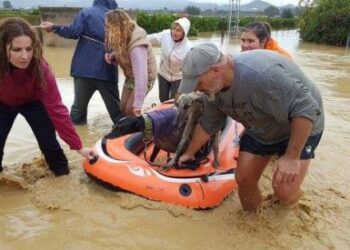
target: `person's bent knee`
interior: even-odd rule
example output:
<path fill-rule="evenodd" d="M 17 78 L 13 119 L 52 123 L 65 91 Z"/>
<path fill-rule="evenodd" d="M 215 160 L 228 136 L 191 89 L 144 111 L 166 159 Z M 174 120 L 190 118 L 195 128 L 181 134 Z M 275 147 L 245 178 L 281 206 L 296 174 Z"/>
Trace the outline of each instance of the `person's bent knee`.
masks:
<path fill-rule="evenodd" d="M 300 188 L 294 188 L 289 185 L 283 184 L 280 185 L 282 186 L 274 187 L 276 186 L 273 187 L 275 196 L 279 200 L 281 204 L 285 205 L 289 205 L 295 203 L 299 200 L 300 196 Z"/>
<path fill-rule="evenodd" d="M 253 178 L 247 175 L 240 174 L 240 172 L 238 171 L 235 176 L 235 180 L 236 180 L 238 186 L 241 187 L 247 187 L 256 186 L 258 183 L 255 178 Z"/>

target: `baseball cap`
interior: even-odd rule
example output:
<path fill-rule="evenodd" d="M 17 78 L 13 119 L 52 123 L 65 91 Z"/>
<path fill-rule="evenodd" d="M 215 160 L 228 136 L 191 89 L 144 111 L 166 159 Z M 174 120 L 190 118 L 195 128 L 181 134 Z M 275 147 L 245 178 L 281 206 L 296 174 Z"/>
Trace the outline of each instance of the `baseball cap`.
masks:
<path fill-rule="evenodd" d="M 218 63 L 220 59 L 221 54 L 218 48 L 215 44 L 208 42 L 202 43 L 190 49 L 183 61 L 182 70 L 182 79 L 179 87 L 178 92 L 183 93 L 187 93 L 192 92 L 196 89 L 199 79 L 200 75 L 206 72 L 212 66 Z"/>

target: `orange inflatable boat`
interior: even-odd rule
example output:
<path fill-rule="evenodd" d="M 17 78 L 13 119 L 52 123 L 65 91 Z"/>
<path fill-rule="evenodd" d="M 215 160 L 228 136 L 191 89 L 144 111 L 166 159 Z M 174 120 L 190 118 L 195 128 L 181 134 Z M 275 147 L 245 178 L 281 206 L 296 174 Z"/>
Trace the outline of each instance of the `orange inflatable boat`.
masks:
<path fill-rule="evenodd" d="M 239 136 L 243 130 L 243 126 L 229 118 L 220 136 L 219 151 L 219 161 L 220 165 L 218 169 L 213 168 L 213 155 L 212 151 L 207 157 L 207 160 L 202 162 L 195 170 L 185 169 L 171 169 L 165 172 L 159 167 L 151 165 L 144 157 L 150 158 L 153 151 L 154 146 L 151 142 L 145 146 L 142 133 L 135 133 L 130 135 L 126 135 L 115 139 L 102 139 L 95 144 L 95 149 L 99 157 L 92 161 L 84 160 L 84 170 L 90 177 L 110 186 L 133 193 L 152 200 L 161 201 L 196 209 L 202 209 L 211 208 L 220 204 L 236 187 L 235 176 L 236 160 L 239 150 L 238 146 Z M 168 159 L 169 154 L 161 150 L 157 155 L 154 161 L 160 165 L 165 164 Z"/>

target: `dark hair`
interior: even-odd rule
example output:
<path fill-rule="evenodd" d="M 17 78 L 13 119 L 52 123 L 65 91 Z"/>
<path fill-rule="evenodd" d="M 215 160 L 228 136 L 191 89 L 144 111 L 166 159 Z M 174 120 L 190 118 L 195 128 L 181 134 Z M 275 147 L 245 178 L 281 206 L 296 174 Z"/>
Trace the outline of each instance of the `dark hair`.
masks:
<path fill-rule="evenodd" d="M 45 83 L 42 70 L 40 66 L 42 58 L 42 45 L 35 32 L 31 27 L 31 25 L 26 21 L 24 19 L 15 17 L 16 18 L 9 18 L 3 19 L 0 23 L 0 85 L 4 82 L 5 76 L 10 70 L 10 65 L 8 57 L 7 49 L 7 45 L 11 44 L 13 40 L 17 37 L 22 36 L 28 36 L 32 40 L 33 52 L 33 57 L 30 63 L 30 67 L 32 68 L 33 77 L 37 79 L 35 82 L 39 88 L 44 88 Z"/>
<path fill-rule="evenodd" d="M 261 21 L 257 21 L 259 22 L 251 22 L 244 26 L 241 32 L 253 32 L 259 40 L 260 42 L 264 39 L 268 40 L 271 36 L 271 27 L 269 23 Z"/>

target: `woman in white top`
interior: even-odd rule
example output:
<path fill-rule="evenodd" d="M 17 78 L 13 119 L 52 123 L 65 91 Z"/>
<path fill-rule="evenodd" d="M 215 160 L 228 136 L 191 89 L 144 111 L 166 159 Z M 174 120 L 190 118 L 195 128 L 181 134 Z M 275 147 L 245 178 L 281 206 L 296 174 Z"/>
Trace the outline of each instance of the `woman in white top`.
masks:
<path fill-rule="evenodd" d="M 161 32 L 148 35 L 147 37 L 152 43 L 156 42 L 160 44 L 162 51 L 161 61 L 160 66 L 158 73 L 159 91 L 159 98 L 161 102 L 174 98 L 180 83 L 182 77 L 182 73 L 181 69 L 183 60 L 187 53 L 191 47 L 190 43 L 187 37 L 190 27 L 190 22 L 187 18 L 183 17 L 174 21 L 171 26 L 171 29 L 164 30 Z"/>

